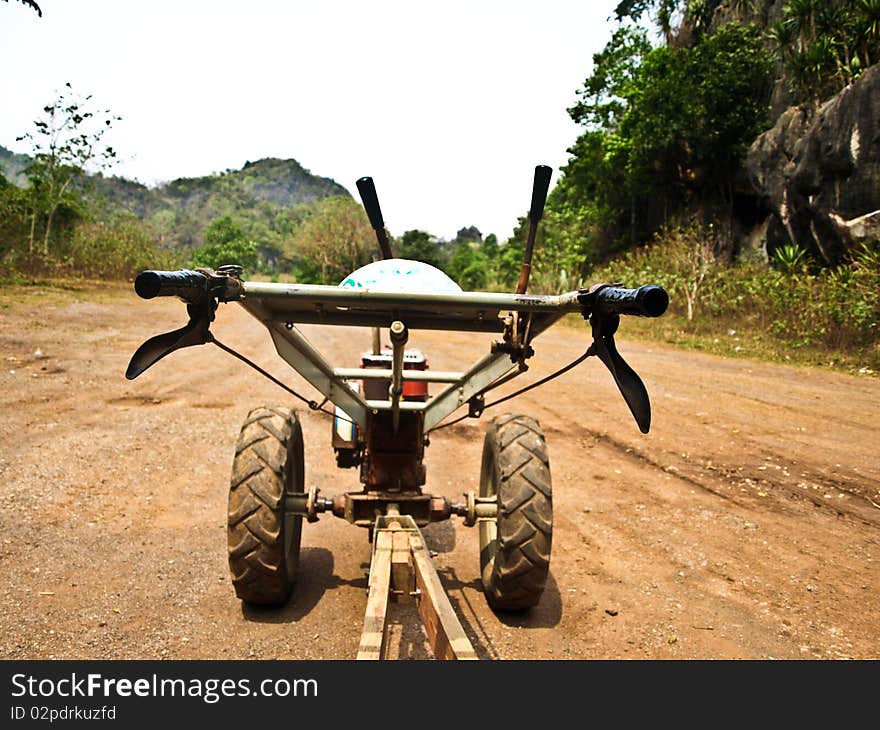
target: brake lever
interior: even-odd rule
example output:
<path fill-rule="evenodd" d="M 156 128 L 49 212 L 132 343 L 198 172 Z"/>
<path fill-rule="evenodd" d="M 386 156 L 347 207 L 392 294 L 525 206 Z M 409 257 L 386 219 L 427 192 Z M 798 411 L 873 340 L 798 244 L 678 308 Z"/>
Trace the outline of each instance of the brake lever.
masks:
<path fill-rule="evenodd" d="M 619 315 L 603 313 L 600 308 L 595 308 L 589 316 L 594 341 L 588 350 L 588 355 L 596 355 L 609 370 L 617 386 L 642 433 L 647 434 L 650 428 L 651 416 L 651 407 L 646 387 L 638 375 L 626 362 L 616 349 L 614 335 L 618 328 L 620 320 Z"/>
<path fill-rule="evenodd" d="M 599 358 L 611 374 L 637 425 L 642 433 L 647 433 L 651 428 L 651 401 L 648 395 L 648 391 L 638 374 L 630 367 L 617 350 L 617 346 L 614 342 L 614 334 L 620 325 L 620 315 L 609 312 L 597 303 L 600 290 L 620 284 L 597 284 L 577 298 L 584 306 L 584 319 L 589 319 L 593 334 L 593 344 L 587 349 L 587 355 L 594 355 Z"/>
<path fill-rule="evenodd" d="M 126 379 L 133 380 L 154 364 L 169 354 L 181 348 L 205 344 L 214 339 L 209 330 L 210 323 L 214 320 L 218 301 L 212 297 L 205 297 L 200 302 L 187 304 L 189 320 L 185 326 L 179 329 L 152 337 L 141 345 L 132 356 L 125 374 Z"/>

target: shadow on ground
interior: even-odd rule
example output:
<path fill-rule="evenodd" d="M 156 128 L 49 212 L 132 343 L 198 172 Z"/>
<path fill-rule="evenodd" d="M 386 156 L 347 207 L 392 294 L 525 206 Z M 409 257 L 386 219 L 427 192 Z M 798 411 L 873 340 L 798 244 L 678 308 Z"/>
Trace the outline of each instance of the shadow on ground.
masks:
<path fill-rule="evenodd" d="M 334 561 L 332 552 L 326 548 L 316 547 L 302 548 L 296 585 L 288 602 L 280 607 L 268 607 L 254 606 L 242 603 L 242 614 L 246 620 L 263 623 L 286 623 L 298 621 L 309 613 L 321 599 L 325 591 L 343 586 L 351 586 L 367 590 L 367 577 L 350 580 L 344 579 L 334 574 Z"/>

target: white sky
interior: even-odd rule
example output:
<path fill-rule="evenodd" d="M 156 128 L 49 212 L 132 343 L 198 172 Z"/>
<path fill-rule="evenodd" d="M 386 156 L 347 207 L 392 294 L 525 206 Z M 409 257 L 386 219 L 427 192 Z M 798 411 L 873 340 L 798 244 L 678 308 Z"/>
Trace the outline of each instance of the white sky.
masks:
<path fill-rule="evenodd" d="M 39 0 L 43 18 L 15 0 L 0 5 L 0 144 L 23 153 L 27 145 L 15 142 L 66 82 L 120 116 L 111 138 L 122 160 L 111 172 L 150 183 L 216 172 L 265 157 L 294 158 L 313 173 L 335 179 L 357 197 L 354 181 L 365 174 L 374 177 L 387 228 L 395 235 L 416 227 L 448 239 L 467 224 L 506 239 L 529 204 L 534 165 L 547 163 L 554 168 L 553 185 L 579 130 L 565 113 L 592 67 L 592 57 L 611 37 L 614 0 L 544 0 L 540 2 L 461 0 L 428 3 L 415 0 L 278 0 Z"/>

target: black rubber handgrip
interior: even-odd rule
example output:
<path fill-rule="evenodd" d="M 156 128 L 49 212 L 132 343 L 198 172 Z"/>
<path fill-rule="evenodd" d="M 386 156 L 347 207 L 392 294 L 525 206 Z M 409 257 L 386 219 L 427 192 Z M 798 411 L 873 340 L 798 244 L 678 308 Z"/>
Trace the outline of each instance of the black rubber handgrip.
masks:
<path fill-rule="evenodd" d="M 188 302 L 193 303 L 203 299 L 207 294 L 208 278 L 200 272 L 190 270 L 164 271 L 146 270 L 140 273 L 136 278 L 134 284 L 135 291 L 140 298 L 149 299 L 159 296 L 177 296 Z"/>
<path fill-rule="evenodd" d="M 607 313 L 631 315 L 650 317 L 660 317 L 666 310 L 669 303 L 669 298 L 667 293 L 662 287 L 654 285 L 648 285 L 633 289 L 610 287 L 606 287 L 599 290 L 596 295 L 597 306 Z"/>
<path fill-rule="evenodd" d="M 384 229 L 384 222 L 375 186 L 372 177 L 362 177 L 355 182 L 371 224 L 374 230 L 380 230 Z"/>
<path fill-rule="evenodd" d="M 538 165 L 535 169 L 531 204 L 529 216 L 531 222 L 536 223 L 542 218 L 545 205 L 552 173 L 552 168 L 545 165 Z"/>

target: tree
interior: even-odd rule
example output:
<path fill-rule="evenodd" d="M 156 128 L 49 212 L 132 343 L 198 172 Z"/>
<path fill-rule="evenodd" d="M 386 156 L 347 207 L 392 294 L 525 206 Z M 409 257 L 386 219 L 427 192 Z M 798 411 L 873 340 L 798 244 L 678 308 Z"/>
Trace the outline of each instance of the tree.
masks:
<path fill-rule="evenodd" d="M 754 27 L 731 22 L 690 49 L 656 48 L 648 54 L 627 92 L 627 108 L 617 129 L 622 147 L 622 160 L 644 194 L 666 196 L 666 190 L 672 189 L 671 204 L 691 192 L 719 195 L 729 202 L 731 181 L 750 143 L 767 123 L 765 101 L 771 62 Z"/>
<path fill-rule="evenodd" d="M 258 244 L 247 238 L 240 227 L 228 215 L 212 221 L 204 233 L 205 244 L 192 252 L 192 265 L 215 269 L 225 264 L 236 264 L 248 269 L 254 269 L 257 264 Z"/>
<path fill-rule="evenodd" d="M 447 256 L 436 240 L 429 233 L 419 230 L 409 230 L 404 233 L 397 243 L 396 248 L 397 255 L 401 258 L 423 262 L 441 269 L 445 268 Z"/>
<path fill-rule="evenodd" d="M 880 0 L 786 0 L 782 7 L 780 16 L 769 26 L 767 35 L 784 67 L 789 89 L 797 102 L 818 107 L 821 102 L 857 78 L 861 71 L 880 59 Z"/>
<path fill-rule="evenodd" d="M 104 143 L 103 138 L 114 122 L 120 119 L 108 110 L 92 111 L 91 96 L 80 97 L 73 92 L 71 84 L 67 83 L 58 98 L 43 109 L 45 116 L 34 121 L 35 130 L 18 137 L 17 141 L 27 140 L 31 145 L 34 161 L 25 171 L 29 179 L 32 205 L 31 228 L 28 241 L 29 255 L 34 253 L 37 216 L 44 225 L 41 249 L 42 256 L 48 256 L 53 221 L 61 204 L 74 202 L 79 195 L 73 184 L 82 177 L 87 166 L 99 171 L 109 168 L 116 158 L 115 150 Z"/>
<path fill-rule="evenodd" d="M 448 273 L 464 290 L 473 291 L 485 288 L 488 278 L 489 260 L 479 249 L 476 244 L 466 241 L 461 241 L 457 246 L 449 262 Z"/>
<path fill-rule="evenodd" d="M 349 197 L 335 196 L 316 201 L 313 206 L 311 214 L 298 227 L 289 243 L 294 255 L 305 260 L 308 269 L 310 264 L 319 274 L 320 282 L 326 284 L 338 282 L 348 274 L 369 262 L 373 252 L 377 247 L 375 235 L 362 206 Z"/>
<path fill-rule="evenodd" d="M 36 12 L 38 16 L 42 17 L 42 11 L 39 5 L 33 0 L 18 0 L 23 4 L 29 7 Z M 10 0 L 4 0 L 7 2 Z"/>
<path fill-rule="evenodd" d="M 497 257 L 499 248 L 498 237 L 493 233 L 491 233 L 486 235 L 480 246 L 480 251 L 491 260 L 493 260 Z"/>
<path fill-rule="evenodd" d="M 0 173 L 0 262 L 15 248 L 15 242 L 21 241 L 27 234 L 29 217 L 28 212 L 28 197 L 24 190 L 6 180 L 4 176 Z"/>
<path fill-rule="evenodd" d="M 613 130 L 625 110 L 627 90 L 644 58 L 652 49 L 644 28 L 623 26 L 615 30 L 610 40 L 602 51 L 593 55 L 593 71 L 577 94 L 579 101 L 567 110 L 573 120 L 590 130 Z"/>
<path fill-rule="evenodd" d="M 685 206 L 708 209 L 722 203 L 727 223 L 732 215 L 733 182 L 749 144 L 766 124 L 766 102 L 771 63 L 758 33 L 752 26 L 730 23 L 690 47 L 647 47 L 645 37 L 630 29 L 616 33 L 604 51 L 596 56 L 595 70 L 580 92 L 580 100 L 569 112 L 588 129 L 569 151 L 573 154 L 549 200 L 544 227 L 549 250 L 555 251 L 559 269 L 571 276 L 573 255 L 580 254 L 591 263 L 598 262 L 625 240 L 632 244 L 648 238 Z M 583 242 L 592 239 L 591 250 Z"/>

